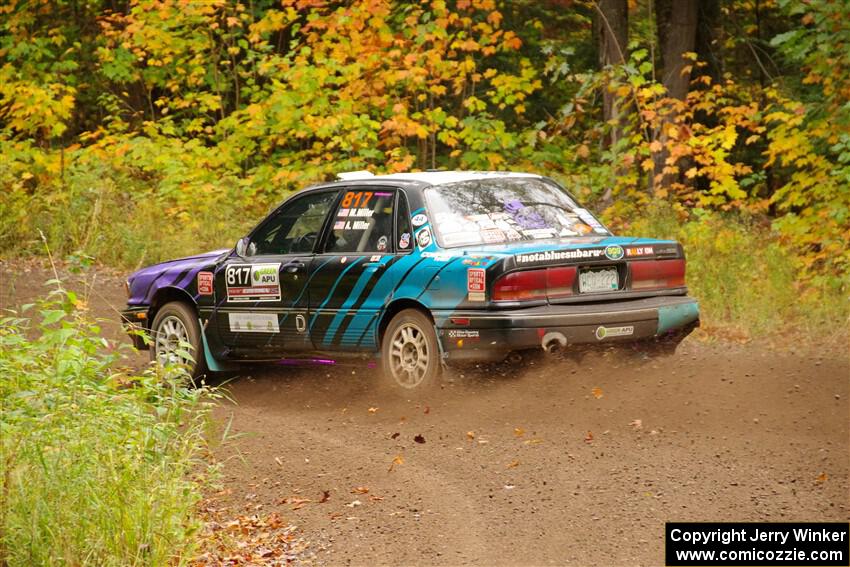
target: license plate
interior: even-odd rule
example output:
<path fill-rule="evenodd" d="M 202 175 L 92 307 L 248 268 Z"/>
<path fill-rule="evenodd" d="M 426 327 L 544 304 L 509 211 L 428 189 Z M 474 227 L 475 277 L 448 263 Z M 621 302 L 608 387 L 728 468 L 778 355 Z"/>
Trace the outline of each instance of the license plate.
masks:
<path fill-rule="evenodd" d="M 605 269 L 599 269 L 582 271 L 579 275 L 579 293 L 594 293 L 615 291 L 619 289 L 619 282 L 617 268 L 607 268 Z"/>

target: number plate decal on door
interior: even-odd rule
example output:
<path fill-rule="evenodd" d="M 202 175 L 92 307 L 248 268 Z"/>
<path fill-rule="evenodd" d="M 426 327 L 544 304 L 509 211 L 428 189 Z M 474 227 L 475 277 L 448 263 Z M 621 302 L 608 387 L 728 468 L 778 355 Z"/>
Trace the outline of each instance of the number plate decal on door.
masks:
<path fill-rule="evenodd" d="M 280 301 L 281 295 L 279 276 L 280 263 L 268 263 L 266 264 L 236 264 L 227 266 L 225 272 L 225 278 L 228 302 L 247 302 Z"/>

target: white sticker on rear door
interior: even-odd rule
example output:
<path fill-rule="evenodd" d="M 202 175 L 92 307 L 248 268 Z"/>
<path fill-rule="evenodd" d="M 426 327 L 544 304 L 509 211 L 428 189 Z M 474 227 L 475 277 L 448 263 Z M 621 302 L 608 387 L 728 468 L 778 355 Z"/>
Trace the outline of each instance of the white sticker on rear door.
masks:
<path fill-rule="evenodd" d="M 280 263 L 267 263 L 265 264 L 235 264 L 227 266 L 225 273 L 225 279 L 228 302 L 257 302 L 280 301 L 281 295 L 279 277 Z"/>
<path fill-rule="evenodd" d="M 229 321 L 230 331 L 242 333 L 250 332 L 255 333 L 278 333 L 280 332 L 277 314 L 251 313 L 228 313 Z"/>

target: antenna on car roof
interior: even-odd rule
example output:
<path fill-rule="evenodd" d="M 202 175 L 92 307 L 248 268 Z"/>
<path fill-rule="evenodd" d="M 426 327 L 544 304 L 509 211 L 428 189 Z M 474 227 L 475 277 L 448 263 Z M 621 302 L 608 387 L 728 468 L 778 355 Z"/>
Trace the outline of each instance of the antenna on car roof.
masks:
<path fill-rule="evenodd" d="M 375 175 L 367 170 L 357 170 L 359 171 L 343 172 L 337 174 L 337 178 L 341 180 L 355 180 L 360 179 L 371 178 Z"/>

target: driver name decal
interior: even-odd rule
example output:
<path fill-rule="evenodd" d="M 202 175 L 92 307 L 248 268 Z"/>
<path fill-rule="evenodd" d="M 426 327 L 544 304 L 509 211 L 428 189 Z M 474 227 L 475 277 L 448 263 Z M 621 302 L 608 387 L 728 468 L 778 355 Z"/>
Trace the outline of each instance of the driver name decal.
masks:
<path fill-rule="evenodd" d="M 265 264 L 236 264 L 227 266 L 225 273 L 225 279 L 228 302 L 247 302 L 280 301 L 281 297 L 279 278 L 280 263 L 267 263 Z"/>

